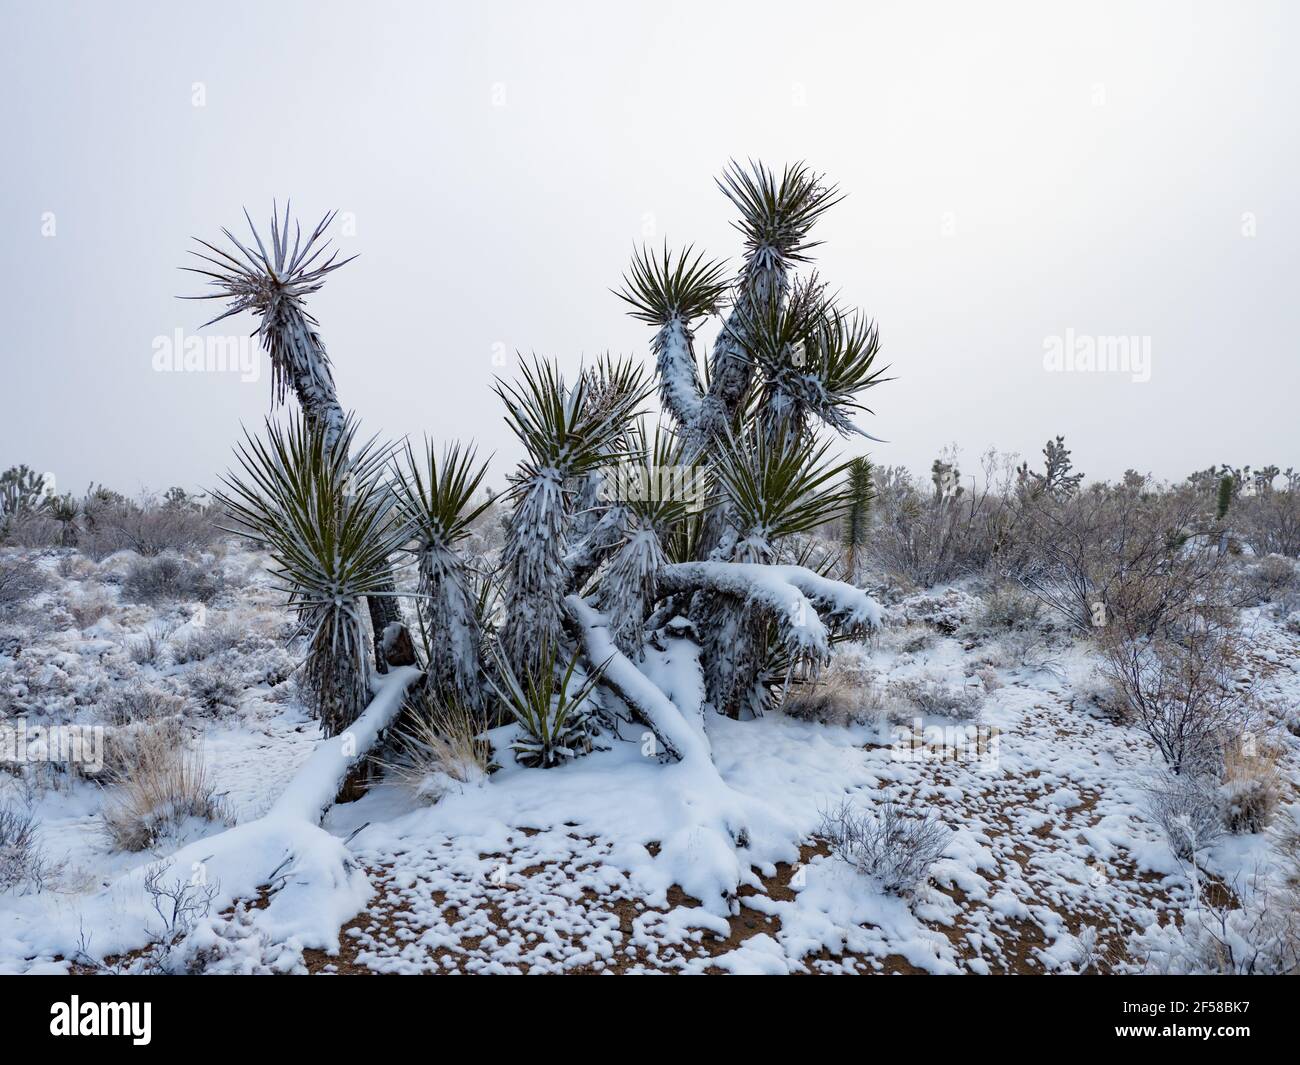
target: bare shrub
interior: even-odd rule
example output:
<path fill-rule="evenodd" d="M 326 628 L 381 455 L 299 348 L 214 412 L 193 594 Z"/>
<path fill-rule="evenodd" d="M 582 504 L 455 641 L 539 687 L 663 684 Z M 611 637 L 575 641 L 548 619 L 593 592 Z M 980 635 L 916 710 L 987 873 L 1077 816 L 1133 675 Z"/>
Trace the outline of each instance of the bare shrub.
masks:
<path fill-rule="evenodd" d="M 957 686 L 948 684 L 939 678 L 928 674 L 922 677 L 890 681 L 886 690 L 887 696 L 909 708 L 920 716 L 937 716 L 959 721 L 972 721 L 978 719 L 982 703 L 982 694 L 978 686 Z"/>
<path fill-rule="evenodd" d="M 172 661 L 177 665 L 201 661 L 214 657 L 241 644 L 245 636 L 243 632 L 233 625 L 222 623 L 208 625 L 195 629 L 171 641 Z"/>
<path fill-rule="evenodd" d="M 131 601 L 152 604 L 163 601 L 208 602 L 215 597 L 219 589 L 213 578 L 203 569 L 189 562 L 171 555 L 164 555 L 156 558 L 139 559 L 132 562 L 123 583 L 123 595 Z"/>
<path fill-rule="evenodd" d="M 1184 861 L 1192 861 L 1198 851 L 1210 846 L 1223 836 L 1225 830 L 1216 780 L 1205 774 L 1183 774 L 1164 778 L 1148 789 L 1148 804 L 1151 815 L 1164 832 L 1175 855 Z"/>
<path fill-rule="evenodd" d="M 1116 631 L 1105 641 L 1102 671 L 1114 688 L 1118 704 L 1126 718 L 1145 732 L 1175 774 L 1217 772 L 1228 743 L 1244 733 L 1255 731 L 1257 713 L 1248 693 L 1240 689 L 1236 679 L 1242 662 L 1239 641 L 1235 630 L 1210 626 L 1189 632 L 1178 638 L 1132 636 Z"/>
<path fill-rule="evenodd" d="M 138 760 L 128 775 L 124 776 L 104 808 L 105 827 L 113 843 L 121 849 L 135 852 L 151 847 L 161 838 L 193 818 L 209 821 L 225 820 L 223 808 L 206 773 L 200 753 L 160 742 L 150 742 L 139 745 Z"/>
<path fill-rule="evenodd" d="M 215 665 L 205 665 L 193 669 L 185 678 L 190 699 L 207 715 L 218 715 L 238 708 L 241 702 L 243 687 L 230 671 Z"/>
<path fill-rule="evenodd" d="M 975 632 L 992 632 L 1021 631 L 1038 628 L 1042 619 L 1043 605 L 1041 601 L 1023 591 L 1019 586 L 1008 583 L 999 583 L 983 597 L 981 608 L 971 627 Z"/>
<path fill-rule="evenodd" d="M 36 824 L 33 814 L 0 806 L 0 893 L 21 889 L 38 891 L 43 888 L 53 871 L 42 856 L 36 837 Z"/>
<path fill-rule="evenodd" d="M 58 547 L 63 545 L 63 525 L 42 509 L 24 509 L 13 516 L 5 525 L 4 540 L 19 547 L 38 550 Z"/>
<path fill-rule="evenodd" d="M 862 875 L 875 879 L 887 893 L 908 897 L 926 880 L 930 868 L 943 854 L 951 833 L 929 813 L 916 817 L 907 816 L 896 803 L 886 802 L 877 808 L 874 815 L 859 811 L 846 801 L 833 811 L 823 814 L 818 834 L 830 843 L 834 857 L 849 865 Z"/>
<path fill-rule="evenodd" d="M 212 545 L 222 534 L 214 523 L 215 510 L 193 506 L 160 505 L 149 497 L 137 502 L 112 497 L 99 501 L 88 499 L 85 505 L 85 528 L 80 542 L 87 556 L 98 559 L 121 550 L 132 550 L 141 556 L 154 557 L 169 552 L 181 554 L 202 550 Z"/>
<path fill-rule="evenodd" d="M 141 683 L 135 683 L 113 693 L 100 707 L 101 715 L 108 725 L 126 725 L 138 722 L 149 722 L 179 714 L 183 706 L 183 701 L 180 697 L 156 687 Z"/>
<path fill-rule="evenodd" d="M 1277 601 L 1287 592 L 1296 590 L 1300 585 L 1300 571 L 1292 560 L 1278 554 L 1271 554 L 1263 557 L 1247 571 L 1247 578 L 1252 588 L 1262 601 L 1269 602 Z"/>
<path fill-rule="evenodd" d="M 1294 558 L 1300 554 L 1300 488 L 1289 488 L 1282 490 L 1265 490 L 1253 496 L 1238 497 L 1229 513 L 1234 530 L 1256 555 L 1278 554 Z"/>
<path fill-rule="evenodd" d="M 90 593 L 72 598 L 68 605 L 68 609 L 78 629 L 87 629 L 115 611 L 115 604 L 111 598 L 102 593 Z"/>
<path fill-rule="evenodd" d="M 27 604 L 33 598 L 47 589 L 50 583 L 49 578 L 31 561 L 23 559 L 0 559 L 0 614 Z"/>
<path fill-rule="evenodd" d="M 159 661 L 168 638 L 154 627 L 149 627 L 139 636 L 132 639 L 127 646 L 128 657 L 137 665 L 155 664 Z"/>

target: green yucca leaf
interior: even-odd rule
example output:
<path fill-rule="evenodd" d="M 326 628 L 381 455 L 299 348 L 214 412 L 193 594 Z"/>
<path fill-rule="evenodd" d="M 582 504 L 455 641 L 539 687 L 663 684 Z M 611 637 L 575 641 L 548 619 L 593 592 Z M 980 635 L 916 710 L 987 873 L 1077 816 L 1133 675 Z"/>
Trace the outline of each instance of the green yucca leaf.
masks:
<path fill-rule="evenodd" d="M 474 447 L 462 448 L 458 442 L 444 447 L 440 461 L 431 442 L 426 437 L 424 453 L 418 458 L 408 440 L 404 450 L 405 464 L 393 463 L 393 488 L 398 516 L 407 523 L 409 534 L 423 545 L 439 544 L 448 548 L 467 535 L 473 522 L 491 503 L 490 497 L 474 506 L 474 497 L 487 472 L 487 462 L 476 464 Z"/>
<path fill-rule="evenodd" d="M 495 654 L 496 676 L 490 679 L 491 686 L 505 708 L 521 728 L 523 735 L 512 745 L 518 761 L 531 766 L 551 767 L 586 752 L 590 745 L 587 702 L 603 674 L 606 663 L 588 673 L 576 690 L 570 685 L 582 653 L 575 651 L 557 684 L 558 656 L 554 646 L 548 643 L 541 648 L 537 669 L 526 672 L 521 680 L 504 655 Z"/>
<path fill-rule="evenodd" d="M 741 219 L 733 224 L 744 235 L 749 262 L 757 267 L 766 268 L 808 261 L 805 253 L 817 244 L 807 240 L 811 228 L 822 214 L 841 199 L 835 186 L 825 184 L 822 178 L 801 162 L 785 167 L 779 180 L 773 172 L 761 163 L 750 162 L 747 169 L 733 160 L 718 181 L 719 188 L 741 212 Z"/>
<path fill-rule="evenodd" d="M 693 248 L 688 246 L 673 259 L 665 243 L 661 256 L 655 256 L 646 246 L 634 253 L 630 269 L 624 276 L 624 288 L 614 293 L 632 307 L 631 316 L 652 324 L 663 325 L 675 319 L 687 325 L 699 318 L 714 312 L 728 287 L 724 261 L 705 261 L 702 252 L 691 258 Z"/>

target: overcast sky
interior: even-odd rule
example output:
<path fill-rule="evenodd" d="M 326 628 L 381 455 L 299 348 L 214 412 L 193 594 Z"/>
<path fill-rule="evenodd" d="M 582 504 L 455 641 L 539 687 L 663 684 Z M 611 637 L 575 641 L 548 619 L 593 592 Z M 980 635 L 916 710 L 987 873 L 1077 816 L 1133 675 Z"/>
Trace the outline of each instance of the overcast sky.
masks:
<path fill-rule="evenodd" d="M 988 446 L 1036 456 L 1046 437 L 1062 432 L 1088 476 L 1116 477 L 1129 466 L 1172 479 L 1216 462 L 1298 464 L 1300 291 L 1299 5 L 1277 2 L 1071 4 L 775 3 L 22 3 L 0 0 L 0 204 L 6 237 L 0 245 L 0 467 L 19 462 L 56 474 L 61 491 L 100 481 L 124 491 L 213 484 L 242 422 L 256 425 L 270 408 L 270 375 L 155 372 L 155 338 L 197 330 L 212 305 L 175 299 L 202 290 L 201 279 L 178 271 L 192 235 L 214 239 L 248 207 L 260 224 L 286 195 L 305 221 L 337 207 L 339 244 L 358 256 L 314 298 L 342 401 L 373 431 L 470 439 L 495 452 L 494 485 L 517 453 L 489 384 L 516 349 L 557 356 L 569 368 L 604 350 L 645 355 L 650 334 L 610 295 L 638 241 L 691 243 L 737 262 L 740 243 L 714 179 L 730 157 L 810 162 L 848 195 L 817 227 L 824 278 L 879 321 L 883 355 L 897 379 L 869 394 L 873 458 L 925 471 L 942 446 L 956 441 L 970 470 Z M 1049 372 L 1044 353 L 1105 337 L 1134 337 L 1148 372 Z M 213 329 L 222 335 L 254 328 L 246 316 Z"/>

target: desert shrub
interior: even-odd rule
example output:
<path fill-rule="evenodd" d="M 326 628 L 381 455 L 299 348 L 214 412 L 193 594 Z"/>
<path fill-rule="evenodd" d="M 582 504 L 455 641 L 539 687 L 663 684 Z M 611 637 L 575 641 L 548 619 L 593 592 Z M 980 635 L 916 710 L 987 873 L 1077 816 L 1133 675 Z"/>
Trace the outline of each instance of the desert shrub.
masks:
<path fill-rule="evenodd" d="M 793 684 L 781 706 L 784 713 L 795 719 L 842 727 L 872 723 L 878 719 L 883 708 L 882 689 L 876 674 L 858 657 L 843 653 L 833 657 L 830 663 L 814 680 Z"/>
<path fill-rule="evenodd" d="M 95 777 L 101 783 L 128 780 L 142 764 L 150 764 L 164 761 L 170 751 L 180 749 L 184 743 L 184 736 L 179 718 L 175 716 L 174 704 L 163 701 L 158 704 L 158 710 L 165 712 L 154 718 L 143 718 L 106 726 L 103 733 L 103 768 Z"/>
<path fill-rule="evenodd" d="M 87 629 L 114 611 L 115 605 L 112 599 L 100 591 L 77 596 L 70 600 L 67 608 L 78 629 Z"/>
<path fill-rule="evenodd" d="M 38 550 L 58 547 L 63 545 L 64 537 L 64 526 L 47 512 L 41 509 L 23 510 L 12 516 L 5 526 L 4 541 L 19 547 Z"/>
<path fill-rule="evenodd" d="M 1123 716 L 1147 734 L 1175 774 L 1216 772 L 1227 744 L 1236 737 L 1255 730 L 1257 713 L 1251 698 L 1236 682 L 1242 659 L 1236 631 L 1212 626 L 1182 634 L 1180 638 L 1128 636 L 1115 632 L 1106 642 L 1102 672 L 1112 685 Z"/>
<path fill-rule="evenodd" d="M 1300 571 L 1292 560 L 1278 554 L 1268 554 L 1247 570 L 1247 577 L 1252 589 L 1262 601 L 1269 602 L 1277 601 L 1285 592 L 1295 590 L 1300 584 Z"/>
<path fill-rule="evenodd" d="M 219 590 L 217 584 L 205 570 L 189 562 L 171 555 L 164 555 L 160 557 L 134 560 L 130 565 L 123 586 L 123 595 L 131 601 L 151 604 L 171 600 L 206 603 L 212 600 Z"/>
<path fill-rule="evenodd" d="M 392 757 L 382 762 L 387 774 L 407 789 L 421 802 L 435 803 L 445 795 L 482 784 L 493 768 L 491 746 L 482 736 L 487 727 L 486 718 L 454 700 L 445 698 L 432 705 L 424 701 L 422 691 L 419 697 L 421 705 L 413 709 L 395 736 Z"/>
<path fill-rule="evenodd" d="M 196 628 L 181 636 L 177 636 L 170 643 L 173 662 L 178 665 L 201 661 L 211 658 L 240 644 L 244 635 L 240 630 L 230 624 L 215 624 Z"/>
<path fill-rule="evenodd" d="M 136 683 L 114 692 L 100 707 L 101 717 L 108 725 L 125 725 L 137 722 L 149 722 L 179 714 L 183 706 L 183 700 L 178 696 L 151 685 Z"/>
<path fill-rule="evenodd" d="M 93 562 L 76 553 L 65 553 L 59 559 L 56 566 L 59 576 L 66 580 L 72 580 L 81 581 L 93 576 L 97 568 Z"/>
<path fill-rule="evenodd" d="M 239 707 L 243 689 L 237 678 L 228 670 L 215 665 L 202 665 L 191 670 L 186 677 L 186 685 L 190 698 L 204 714 L 218 715 Z"/>
<path fill-rule="evenodd" d="M 160 505 L 150 499 L 134 502 L 115 497 L 104 500 L 88 499 L 84 505 L 84 528 L 80 541 L 83 551 L 91 558 L 99 559 L 121 550 L 131 550 L 142 556 L 155 557 L 169 552 L 181 554 L 199 551 L 211 546 L 222 534 L 214 523 L 215 512 L 212 508 Z"/>
<path fill-rule="evenodd" d="M 49 587 L 50 580 L 33 562 L 19 558 L 20 559 L 0 559 L 0 614 L 20 607 Z"/>
<path fill-rule="evenodd" d="M 1267 490 L 1251 496 L 1239 497 L 1234 503 L 1229 516 L 1232 530 L 1258 555 L 1278 554 L 1294 558 L 1300 555 L 1300 488 L 1289 488 L 1284 490 Z"/>
<path fill-rule="evenodd" d="M 0 894 L 22 888 L 28 890 L 40 890 L 53 871 L 42 856 L 36 836 L 36 822 L 31 812 L 22 812 L 6 807 L 0 807 Z"/>
<path fill-rule="evenodd" d="M 1180 775 L 1167 775 L 1148 789 L 1148 808 L 1153 818 L 1164 832 L 1175 855 L 1186 862 L 1194 860 L 1196 852 L 1212 845 L 1223 836 L 1225 829 L 1217 783 L 1209 774 L 1184 773 Z"/>
<path fill-rule="evenodd" d="M 141 635 L 131 639 L 126 647 L 129 659 L 138 665 L 155 664 L 159 661 L 168 638 L 151 625 Z"/>
<path fill-rule="evenodd" d="M 950 833 L 937 819 L 927 813 L 917 817 L 906 815 L 899 805 L 886 801 L 872 814 L 859 811 L 846 801 L 833 811 L 823 814 L 818 834 L 830 844 L 833 856 L 849 865 L 862 875 L 875 879 L 887 893 L 908 897 L 924 882 L 933 863 L 941 857 L 947 845 Z"/>
<path fill-rule="evenodd" d="M 225 820 L 224 810 L 205 771 L 201 755 L 197 752 L 159 742 L 150 742 L 139 745 L 138 759 L 128 775 L 122 777 L 104 808 L 105 827 L 111 840 L 119 849 L 135 852 L 151 847 L 160 839 L 192 818 L 210 821 Z"/>
<path fill-rule="evenodd" d="M 1236 738 L 1225 750 L 1222 780 L 1219 791 L 1221 812 L 1226 829 L 1235 834 L 1258 833 L 1268 828 L 1273 821 L 1284 794 L 1284 785 L 1278 769 L 1279 750 L 1250 736 Z"/>
<path fill-rule="evenodd" d="M 978 718 L 982 702 L 981 692 L 974 686 L 959 686 L 951 685 L 932 675 L 926 675 L 921 677 L 889 681 L 886 690 L 887 697 L 912 711 L 919 716 L 938 716 L 958 721 L 974 720 Z"/>
<path fill-rule="evenodd" d="M 977 632 L 1002 632 L 1010 630 L 1021 631 L 1038 627 L 1042 619 L 1043 605 L 1040 600 L 1026 593 L 1017 586 L 1006 583 L 999 583 L 982 598 L 981 609 L 970 627 Z"/>

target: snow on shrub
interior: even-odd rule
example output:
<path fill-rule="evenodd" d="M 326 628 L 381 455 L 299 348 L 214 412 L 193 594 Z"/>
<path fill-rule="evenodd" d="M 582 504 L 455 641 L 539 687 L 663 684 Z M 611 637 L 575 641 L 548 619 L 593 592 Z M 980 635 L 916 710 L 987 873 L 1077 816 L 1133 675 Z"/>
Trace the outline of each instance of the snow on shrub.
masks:
<path fill-rule="evenodd" d="M 949 830 L 929 813 L 913 816 L 906 814 L 899 805 L 887 800 L 872 812 L 859 811 L 846 801 L 834 810 L 823 814 L 818 834 L 830 844 L 833 856 L 849 865 L 862 875 L 872 878 L 888 893 L 908 897 L 926 880 L 930 868 L 943 854 L 950 836 Z"/>
<path fill-rule="evenodd" d="M 205 603 L 213 599 L 219 590 L 216 582 L 205 569 L 173 555 L 164 555 L 154 558 L 135 559 L 129 566 L 122 586 L 123 597 L 131 601 L 152 604 L 168 601 L 199 602 Z"/>
<path fill-rule="evenodd" d="M 188 820 L 225 821 L 225 811 L 206 772 L 201 754 L 173 743 L 160 730 L 138 745 L 130 771 L 119 771 L 120 782 L 115 785 L 103 811 L 105 827 L 113 843 L 122 850 L 139 851 L 152 847 L 163 837 L 184 826 Z"/>

